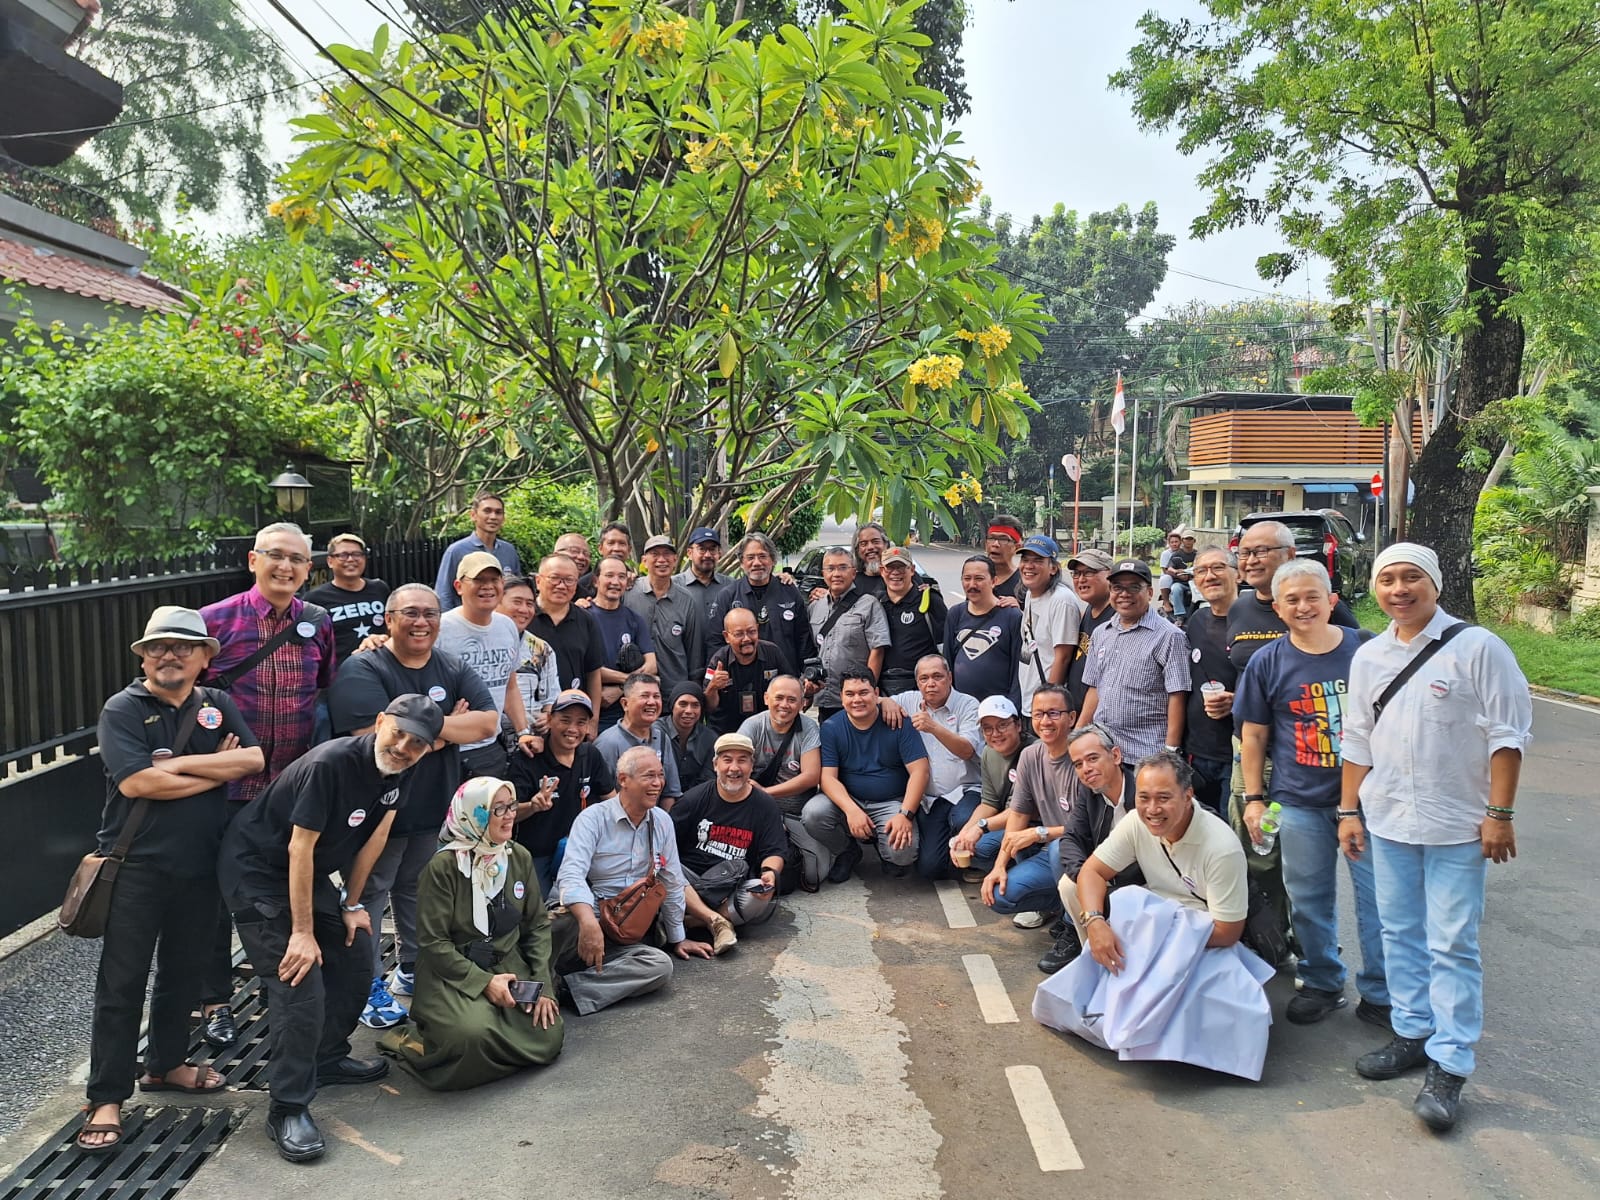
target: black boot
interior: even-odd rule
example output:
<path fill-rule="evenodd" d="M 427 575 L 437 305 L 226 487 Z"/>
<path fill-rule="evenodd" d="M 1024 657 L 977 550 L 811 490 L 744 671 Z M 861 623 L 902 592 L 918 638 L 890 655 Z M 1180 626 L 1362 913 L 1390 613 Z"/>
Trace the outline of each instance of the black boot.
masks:
<path fill-rule="evenodd" d="M 1356 1067 L 1359 1074 L 1368 1079 L 1383 1080 L 1393 1079 L 1427 1062 L 1425 1038 L 1408 1038 L 1397 1035 L 1387 1044 L 1357 1058 Z"/>
<path fill-rule="evenodd" d="M 1413 1112 L 1436 1133 L 1450 1130 L 1456 1122 L 1460 1103 L 1460 1092 L 1466 1078 L 1446 1071 L 1436 1063 L 1430 1062 L 1425 1082 L 1413 1105 Z"/>

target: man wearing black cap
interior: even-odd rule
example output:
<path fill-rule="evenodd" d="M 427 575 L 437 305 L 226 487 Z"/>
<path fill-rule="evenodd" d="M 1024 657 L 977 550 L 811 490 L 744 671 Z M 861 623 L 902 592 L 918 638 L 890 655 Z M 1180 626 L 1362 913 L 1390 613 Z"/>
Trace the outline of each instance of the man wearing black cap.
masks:
<path fill-rule="evenodd" d="M 717 570 L 717 564 L 722 552 L 721 538 L 715 529 L 708 527 L 696 527 L 688 537 L 686 554 L 688 568 L 674 576 L 674 581 L 682 585 L 703 605 L 708 629 L 712 626 L 712 605 L 722 590 L 733 578 Z"/>
<path fill-rule="evenodd" d="M 1152 611 L 1153 586 L 1150 566 L 1140 559 L 1127 559 L 1114 563 L 1108 577 L 1117 618 L 1097 628 L 1092 638 L 1085 672 L 1086 696 L 1077 724 L 1080 728 L 1096 721 L 1110 729 L 1126 755 L 1136 761 L 1164 749 L 1176 754 L 1182 745 L 1188 693 L 1191 687 L 1188 643 L 1181 629 Z"/>
<path fill-rule="evenodd" d="M 704 602 L 675 580 L 672 572 L 679 556 L 670 538 L 658 535 L 646 540 L 641 556 L 646 572 L 623 597 L 623 603 L 648 623 L 656 655 L 657 671 L 663 690 L 669 690 L 686 681 L 699 681 L 707 661 Z"/>
<path fill-rule="evenodd" d="M 219 884 L 242 941 L 265 986 L 272 1015 L 269 1036 L 271 1102 L 266 1129 L 284 1158 L 297 1162 L 319 1158 L 326 1146 L 308 1108 L 320 1085 L 372 1082 L 388 1073 L 385 1061 L 351 1058 L 349 1039 L 366 998 L 370 981 L 372 924 L 358 897 L 382 851 L 413 766 L 438 744 L 444 725 L 443 711 L 428 697 L 410 693 L 393 700 L 377 718 L 374 733 L 323 743 L 289 766 L 227 829 L 218 858 Z M 337 870 L 346 884 L 343 896 L 327 877 Z"/>
<path fill-rule="evenodd" d="M 1081 711 L 1086 688 L 1082 681 L 1092 632 L 1114 616 L 1108 579 L 1109 572 L 1114 563 L 1109 555 L 1098 549 L 1084 549 L 1068 561 L 1073 590 L 1084 606 L 1080 616 L 1078 648 L 1068 674 L 1068 685 L 1075 705 Z"/>
<path fill-rule="evenodd" d="M 555 882 L 555 855 L 578 813 L 590 804 L 610 797 L 616 790 L 615 778 L 603 755 L 586 736 L 593 711 L 592 699 L 583 690 L 569 689 L 559 693 L 552 707 L 546 747 L 530 759 L 520 755 L 510 758 L 507 777 L 513 785 L 519 803 L 514 836 L 530 852 L 541 889 L 548 894 Z"/>
<path fill-rule="evenodd" d="M 918 579 L 911 553 L 903 547 L 891 547 L 882 552 L 878 563 L 879 599 L 889 626 L 890 642 L 883 656 L 880 692 L 891 695 L 916 688 L 916 663 L 926 655 L 941 652 L 948 610 L 947 605 L 937 586 Z"/>

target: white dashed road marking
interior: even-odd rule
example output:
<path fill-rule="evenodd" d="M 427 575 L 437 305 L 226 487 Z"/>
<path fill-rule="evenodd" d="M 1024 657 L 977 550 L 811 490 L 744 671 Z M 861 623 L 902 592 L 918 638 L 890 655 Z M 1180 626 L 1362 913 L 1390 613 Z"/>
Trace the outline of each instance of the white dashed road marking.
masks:
<path fill-rule="evenodd" d="M 935 883 L 936 892 L 950 928 L 972 928 L 976 926 L 976 921 L 958 884 L 949 880 L 940 880 Z"/>
<path fill-rule="evenodd" d="M 1011 1066 L 1006 1069 L 1006 1075 L 1032 1145 L 1041 1171 L 1083 1170 L 1084 1166 L 1047 1083 L 1039 1068 L 1032 1066 Z"/>
<path fill-rule="evenodd" d="M 1019 1019 L 990 956 L 981 954 L 962 955 L 962 961 L 974 989 L 983 1018 L 987 1024 L 1016 1023 Z"/>

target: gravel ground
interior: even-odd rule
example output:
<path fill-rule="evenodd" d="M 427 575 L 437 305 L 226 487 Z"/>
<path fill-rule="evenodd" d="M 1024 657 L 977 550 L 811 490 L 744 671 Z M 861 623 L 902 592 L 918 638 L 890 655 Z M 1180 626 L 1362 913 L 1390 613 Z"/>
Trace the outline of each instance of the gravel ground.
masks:
<path fill-rule="evenodd" d="M 59 1091 L 64 1081 L 87 1060 L 92 1016 L 92 996 L 101 942 L 52 934 L 0 961 L 0 1046 L 7 1048 L 0 1058 L 0 1137 L 15 1132 L 38 1103 Z"/>

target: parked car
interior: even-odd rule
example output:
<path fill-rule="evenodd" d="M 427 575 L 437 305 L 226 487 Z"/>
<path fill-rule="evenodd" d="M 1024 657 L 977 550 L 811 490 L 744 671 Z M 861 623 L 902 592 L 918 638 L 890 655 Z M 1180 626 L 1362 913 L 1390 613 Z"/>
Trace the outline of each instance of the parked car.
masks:
<path fill-rule="evenodd" d="M 1365 537 L 1342 512 L 1333 508 L 1279 512 L 1253 512 L 1243 517 L 1230 539 L 1229 549 L 1236 552 L 1243 532 L 1251 526 L 1264 521 L 1278 521 L 1293 531 L 1298 557 L 1320 561 L 1328 570 L 1335 592 L 1352 605 L 1368 592 L 1374 554 Z"/>
<path fill-rule="evenodd" d="M 794 565 L 782 568 L 790 573 L 803 596 L 809 596 L 814 589 L 826 586 L 822 574 L 822 558 L 825 548 L 820 546 L 808 549 Z M 933 578 L 913 556 L 913 565 L 917 578 L 933 581 Z"/>

